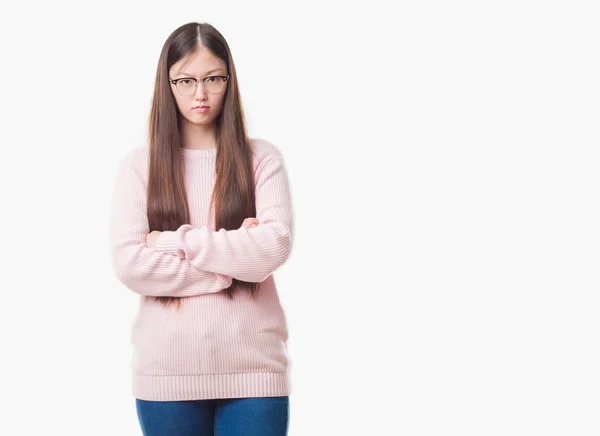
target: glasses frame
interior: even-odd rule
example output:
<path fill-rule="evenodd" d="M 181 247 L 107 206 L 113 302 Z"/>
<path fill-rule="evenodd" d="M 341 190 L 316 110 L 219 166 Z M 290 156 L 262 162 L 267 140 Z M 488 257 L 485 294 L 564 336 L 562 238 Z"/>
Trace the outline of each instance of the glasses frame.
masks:
<path fill-rule="evenodd" d="M 207 79 L 216 77 L 224 79 L 224 81 L 226 84 L 229 82 L 230 74 L 224 76 L 222 75 L 213 75 L 205 77 L 200 80 L 193 77 L 183 77 L 175 79 L 169 79 L 170 83 L 172 83 L 176 88 L 178 92 L 182 95 L 193 95 L 196 93 L 198 84 L 199 81 L 205 82 Z M 195 83 L 193 92 L 190 94 L 181 94 L 177 86 L 177 82 L 181 80 L 193 80 Z M 205 85 L 205 92 L 214 94 L 219 92 L 211 92 L 207 90 Z"/>

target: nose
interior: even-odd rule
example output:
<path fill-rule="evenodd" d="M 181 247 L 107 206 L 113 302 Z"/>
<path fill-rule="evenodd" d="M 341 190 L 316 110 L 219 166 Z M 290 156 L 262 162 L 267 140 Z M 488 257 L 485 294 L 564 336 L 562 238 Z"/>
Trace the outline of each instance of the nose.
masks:
<path fill-rule="evenodd" d="M 204 100 L 206 97 L 206 91 L 204 87 L 204 82 L 202 81 L 198 81 L 196 86 L 195 97 L 198 100 Z"/>

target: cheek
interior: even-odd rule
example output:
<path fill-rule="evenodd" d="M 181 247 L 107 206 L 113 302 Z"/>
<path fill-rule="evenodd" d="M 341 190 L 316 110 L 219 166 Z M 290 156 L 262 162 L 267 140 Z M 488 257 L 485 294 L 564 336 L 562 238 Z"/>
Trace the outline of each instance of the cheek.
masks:
<path fill-rule="evenodd" d="M 174 95 L 176 103 L 176 104 L 178 108 L 181 112 L 184 112 L 184 110 L 182 110 L 185 105 L 185 100 L 181 98 L 181 96 Z"/>
<path fill-rule="evenodd" d="M 214 107 L 219 109 L 219 112 L 222 107 L 224 102 L 224 95 L 215 95 L 211 105 Z"/>

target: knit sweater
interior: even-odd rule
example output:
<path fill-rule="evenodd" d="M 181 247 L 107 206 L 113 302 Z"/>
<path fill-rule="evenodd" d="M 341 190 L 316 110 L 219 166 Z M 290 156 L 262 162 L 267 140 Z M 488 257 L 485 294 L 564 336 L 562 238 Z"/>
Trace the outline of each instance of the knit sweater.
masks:
<path fill-rule="evenodd" d="M 185 167 L 185 183 L 190 211 L 190 223 L 182 225 L 175 231 L 163 231 L 157 239 L 155 248 L 148 248 L 145 241 L 149 228 L 146 210 L 148 174 L 148 148 L 140 147 L 127 152 L 119 163 L 112 198 L 109 229 L 110 253 L 115 276 L 126 288 L 140 295 L 139 309 L 131 330 L 133 383 L 132 393 L 138 399 L 162 401 L 273 396 L 290 395 L 289 366 L 286 319 L 279 300 L 273 272 L 288 259 L 292 244 L 292 212 L 290 188 L 282 154 L 271 142 L 251 138 L 258 225 L 248 229 L 216 230 L 209 209 L 215 178 L 216 149 L 182 149 Z M 222 291 L 231 284 L 232 278 L 260 284 L 254 300 L 245 289 L 235 293 L 233 301 Z M 180 307 L 165 307 L 159 301 L 142 296 L 167 296 L 182 297 Z"/>

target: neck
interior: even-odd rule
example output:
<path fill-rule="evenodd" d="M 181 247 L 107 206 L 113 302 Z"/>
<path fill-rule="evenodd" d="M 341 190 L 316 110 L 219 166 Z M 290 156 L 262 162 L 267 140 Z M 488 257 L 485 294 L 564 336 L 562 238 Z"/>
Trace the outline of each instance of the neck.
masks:
<path fill-rule="evenodd" d="M 181 133 L 182 147 L 188 149 L 209 149 L 216 148 L 216 137 L 214 123 L 207 125 L 199 125 L 191 123 L 187 120 L 183 118 L 182 123 L 182 131 Z"/>

